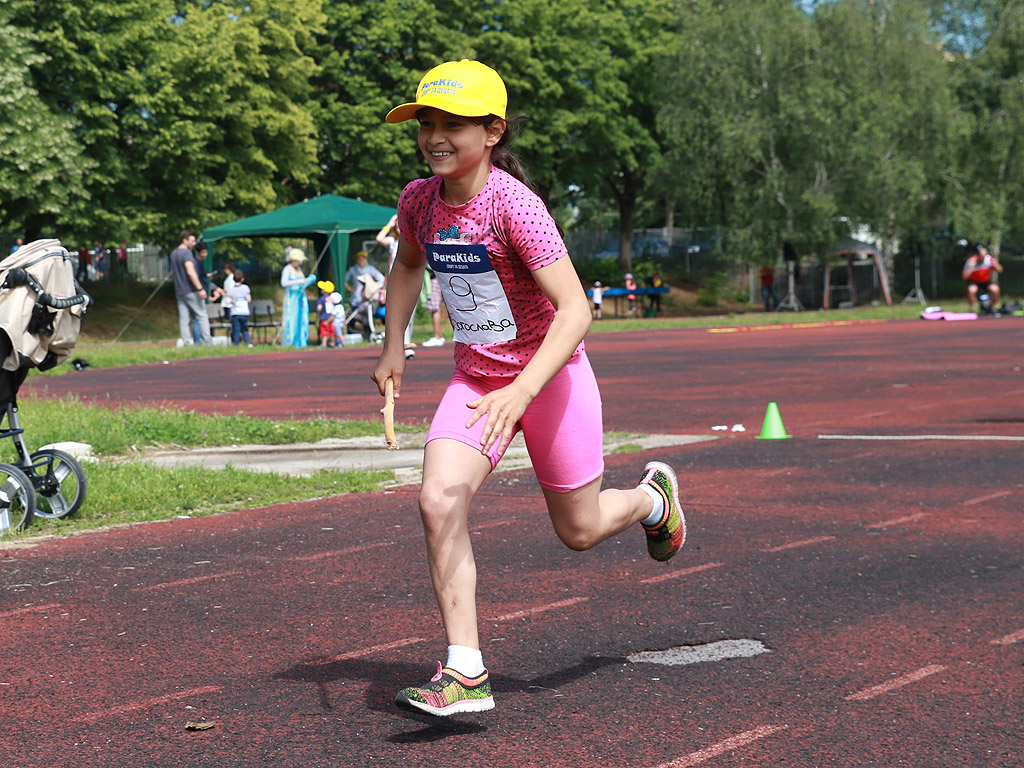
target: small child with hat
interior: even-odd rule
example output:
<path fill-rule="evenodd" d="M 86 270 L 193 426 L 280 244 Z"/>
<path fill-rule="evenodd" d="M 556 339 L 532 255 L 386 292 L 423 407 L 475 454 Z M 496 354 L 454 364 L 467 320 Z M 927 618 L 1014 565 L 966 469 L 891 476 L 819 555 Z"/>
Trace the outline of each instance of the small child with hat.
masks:
<path fill-rule="evenodd" d="M 334 284 L 330 281 L 319 281 L 317 285 L 320 293 L 317 304 L 317 312 L 319 323 L 320 347 L 336 346 L 337 341 L 335 330 L 335 310 L 331 295 L 336 293 Z"/>

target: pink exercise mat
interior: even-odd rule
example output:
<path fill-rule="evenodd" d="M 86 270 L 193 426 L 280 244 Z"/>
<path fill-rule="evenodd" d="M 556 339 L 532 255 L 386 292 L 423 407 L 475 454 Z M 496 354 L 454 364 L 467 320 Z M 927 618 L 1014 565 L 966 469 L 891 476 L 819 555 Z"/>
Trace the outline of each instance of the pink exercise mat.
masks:
<path fill-rule="evenodd" d="M 926 311 L 921 313 L 922 318 L 928 320 L 945 320 L 949 321 L 972 320 L 978 319 L 978 314 L 971 312 L 963 312 L 959 313 L 953 312 L 936 311 L 930 312 Z"/>

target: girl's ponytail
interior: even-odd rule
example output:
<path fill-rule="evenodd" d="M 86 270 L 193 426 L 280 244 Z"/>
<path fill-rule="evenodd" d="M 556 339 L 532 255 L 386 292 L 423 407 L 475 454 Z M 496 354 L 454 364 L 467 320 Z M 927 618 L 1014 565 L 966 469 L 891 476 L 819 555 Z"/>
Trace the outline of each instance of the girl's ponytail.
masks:
<path fill-rule="evenodd" d="M 538 197 L 549 211 L 551 207 L 549 201 L 535 186 L 529 173 L 524 165 L 508 146 L 520 132 L 530 118 L 520 115 L 511 115 L 505 118 L 506 129 L 497 143 L 492 149 L 490 159 L 492 165 L 508 173 L 525 185 Z M 497 117 L 492 115 L 488 117 L 479 119 L 480 124 L 486 126 L 491 124 Z M 561 226 L 556 221 L 556 226 L 560 236 L 565 237 Z"/>
<path fill-rule="evenodd" d="M 496 145 L 492 148 L 491 157 L 491 164 L 508 173 L 531 189 L 534 193 L 539 194 L 528 171 L 521 161 L 511 150 L 509 146 L 512 141 L 520 132 L 530 118 L 520 115 L 511 115 L 505 118 L 506 129 Z M 496 119 L 494 115 L 478 120 L 483 125 L 488 125 Z"/>

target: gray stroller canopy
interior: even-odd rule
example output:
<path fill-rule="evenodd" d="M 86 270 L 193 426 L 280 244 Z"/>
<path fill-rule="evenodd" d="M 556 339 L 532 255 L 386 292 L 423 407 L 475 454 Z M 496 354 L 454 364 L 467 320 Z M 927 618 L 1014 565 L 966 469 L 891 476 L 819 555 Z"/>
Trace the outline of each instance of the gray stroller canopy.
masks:
<path fill-rule="evenodd" d="M 0 346 L 3 370 L 10 371 L 34 367 L 46 370 L 62 362 L 71 354 L 77 341 L 83 315 L 90 297 L 80 291 L 75 281 L 71 256 L 58 239 L 36 240 L 23 246 L 0 262 L 0 327 L 7 337 Z"/>

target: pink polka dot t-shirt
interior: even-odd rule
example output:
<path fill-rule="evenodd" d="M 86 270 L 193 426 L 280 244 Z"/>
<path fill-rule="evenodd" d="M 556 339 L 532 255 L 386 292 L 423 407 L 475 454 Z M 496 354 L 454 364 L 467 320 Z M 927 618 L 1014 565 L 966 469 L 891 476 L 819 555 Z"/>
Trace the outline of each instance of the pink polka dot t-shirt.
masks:
<path fill-rule="evenodd" d="M 461 206 L 449 206 L 440 198 L 442 178 L 436 176 L 411 182 L 402 193 L 398 206 L 398 226 L 404 238 L 422 249 L 438 279 L 455 332 L 455 362 L 458 369 L 475 376 L 515 376 L 526 366 L 538 349 L 554 317 L 555 308 L 540 289 L 530 273 L 568 255 L 555 224 L 542 201 L 528 187 L 503 170 L 492 168 L 485 188 L 472 200 Z M 583 349 L 582 341 L 572 356 L 577 357 Z"/>

